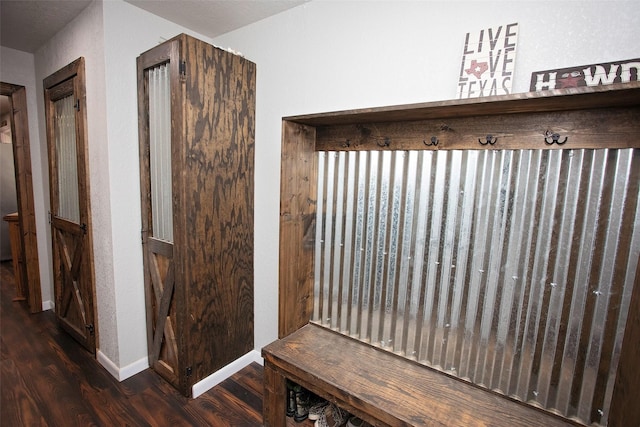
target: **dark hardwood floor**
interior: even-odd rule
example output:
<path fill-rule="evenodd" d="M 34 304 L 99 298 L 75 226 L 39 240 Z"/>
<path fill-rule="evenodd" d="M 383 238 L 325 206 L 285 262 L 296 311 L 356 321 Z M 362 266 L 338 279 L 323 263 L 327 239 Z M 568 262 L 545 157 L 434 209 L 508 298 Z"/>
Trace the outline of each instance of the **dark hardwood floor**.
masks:
<path fill-rule="evenodd" d="M 196 399 L 186 399 L 149 369 L 122 382 L 116 380 L 87 352 L 57 326 L 53 312 L 49 311 L 30 315 L 24 303 L 12 301 L 15 292 L 11 262 L 2 262 L 0 266 L 1 279 L 0 346 L 0 425 L 4 427 L 35 426 L 262 426 L 263 367 L 255 362 Z"/>

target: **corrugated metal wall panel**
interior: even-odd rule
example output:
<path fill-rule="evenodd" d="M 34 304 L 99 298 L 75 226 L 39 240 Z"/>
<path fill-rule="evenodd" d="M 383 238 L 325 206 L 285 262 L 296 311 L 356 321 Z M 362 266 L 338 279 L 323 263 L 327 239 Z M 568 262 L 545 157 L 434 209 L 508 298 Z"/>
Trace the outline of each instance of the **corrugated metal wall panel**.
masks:
<path fill-rule="evenodd" d="M 172 177 L 171 172 L 171 116 L 170 71 L 169 64 L 163 64 L 148 70 L 149 116 L 150 158 L 151 192 L 153 237 L 173 243 Z"/>
<path fill-rule="evenodd" d="M 586 422 L 606 424 L 614 380 L 640 249 L 639 150 L 518 150 L 319 152 L 318 205 L 315 256 L 315 307 L 313 321 L 485 387 Z"/>
<path fill-rule="evenodd" d="M 57 215 L 70 221 L 78 223 L 80 221 L 78 180 L 75 117 L 75 96 L 69 95 L 54 102 L 54 135 L 56 146 L 56 169 L 58 176 L 58 210 Z"/>

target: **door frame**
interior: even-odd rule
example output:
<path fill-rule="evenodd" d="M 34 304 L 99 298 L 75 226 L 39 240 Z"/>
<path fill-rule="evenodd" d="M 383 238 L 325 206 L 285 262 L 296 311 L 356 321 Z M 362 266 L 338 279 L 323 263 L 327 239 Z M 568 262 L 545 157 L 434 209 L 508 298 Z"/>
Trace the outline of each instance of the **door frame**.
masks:
<path fill-rule="evenodd" d="M 32 174 L 26 93 L 25 87 L 4 82 L 0 82 L 0 95 L 7 96 L 11 99 L 11 127 L 17 198 L 22 254 L 25 261 L 25 276 L 27 284 L 27 300 L 30 313 L 42 312 L 42 299 L 37 239 Z"/>

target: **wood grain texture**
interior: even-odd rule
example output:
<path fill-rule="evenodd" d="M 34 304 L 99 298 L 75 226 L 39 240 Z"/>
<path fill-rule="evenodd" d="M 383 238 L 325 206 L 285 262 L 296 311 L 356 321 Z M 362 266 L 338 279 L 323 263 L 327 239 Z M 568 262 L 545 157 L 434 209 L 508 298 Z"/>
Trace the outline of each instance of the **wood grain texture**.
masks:
<path fill-rule="evenodd" d="M 93 238 L 90 193 L 88 141 L 87 140 L 87 110 L 85 80 L 85 59 L 81 57 L 44 79 L 44 93 L 49 169 L 54 289 L 58 319 L 63 327 L 91 352 L 95 353 L 99 334 L 99 327 L 95 310 L 95 274 L 93 258 Z M 56 125 L 54 102 L 65 97 L 72 97 L 77 106 L 74 113 L 76 154 L 78 205 L 78 223 L 58 218 L 60 188 L 55 129 Z M 65 305 L 74 302 L 69 306 Z"/>
<path fill-rule="evenodd" d="M 537 113 L 502 115 L 481 115 L 474 117 L 423 120 L 408 122 L 380 122 L 318 127 L 317 132 L 316 148 L 318 151 L 389 150 L 501 149 L 544 149 L 617 148 L 640 147 L 637 125 L 640 120 L 640 107 L 628 107 L 545 113 Z M 482 145 L 479 141 L 486 142 L 487 135 L 491 135 L 495 144 Z M 563 144 L 554 143 L 551 135 L 555 133 L 559 135 L 558 142 L 567 141 Z M 437 145 L 429 145 L 433 136 L 437 139 Z"/>
<path fill-rule="evenodd" d="M 392 122 L 402 122 L 433 119 L 463 118 L 484 115 L 506 115 L 522 113 L 552 112 L 598 108 L 637 106 L 640 81 L 629 82 L 629 83 L 609 85 L 551 90 L 538 92 L 530 92 L 499 96 L 491 96 L 471 99 L 438 101 L 423 103 L 340 111 L 306 115 L 285 117 L 284 120 L 317 127 L 350 124 L 360 124 L 385 121 Z"/>
<path fill-rule="evenodd" d="M 0 425 L 13 427 L 30 426 L 227 426 L 262 426 L 262 386 L 263 368 L 254 362 L 196 399 L 185 398 L 178 391 L 149 369 L 121 382 L 112 377 L 95 359 L 57 326 L 54 314 L 50 311 L 29 315 L 26 303 L 11 302 L 13 279 L 10 263 L 2 262 L 0 266 Z"/>
<path fill-rule="evenodd" d="M 375 425 L 404 426 L 523 426 L 565 426 L 578 425 L 554 415 L 478 388 L 462 381 L 367 345 L 313 324 L 309 324 L 290 335 L 269 345 L 262 350 L 265 361 L 265 382 L 269 379 L 268 368 L 273 369 L 278 374 L 284 376 Z M 265 391 L 265 426 L 269 412 L 280 413 L 284 407 L 282 399 L 276 397 L 284 391 L 269 393 Z M 271 385 L 283 387 L 283 380 Z"/>
<path fill-rule="evenodd" d="M 148 355 L 150 366 L 161 376 L 179 390 L 187 390 L 185 377 L 178 374 L 183 371 L 175 330 L 177 326 L 178 298 L 175 293 L 169 294 L 169 323 L 166 319 L 159 319 L 159 302 L 162 297 L 163 288 L 169 267 L 173 266 L 175 278 L 174 243 L 154 239 L 153 227 L 151 191 L 149 109 L 147 69 L 169 61 L 170 72 L 174 77 L 171 82 L 172 89 L 178 92 L 181 86 L 178 82 L 179 43 L 176 39 L 156 47 L 137 58 L 139 145 L 141 204 L 141 234 L 143 253 L 143 263 L 146 309 L 147 341 Z M 176 123 L 181 123 L 182 111 L 181 97 L 177 94 L 170 102 Z M 172 280 L 171 286 L 173 291 L 175 284 Z M 174 132 L 179 135 L 179 130 Z"/>
<path fill-rule="evenodd" d="M 20 215 L 20 230 L 23 242 L 23 247 L 27 288 L 27 294 L 30 312 L 35 313 L 41 311 L 42 307 L 41 289 L 34 202 L 31 163 L 29 131 L 26 96 L 26 89 L 22 86 L 18 86 L 2 83 L 0 87 L 0 94 L 11 97 L 12 117 L 13 149 L 16 178 L 16 188 L 18 207 L 18 211 Z"/>
<path fill-rule="evenodd" d="M 313 307 L 312 291 L 313 285 L 313 253 L 314 225 L 316 205 L 316 166 L 315 145 L 316 133 L 314 128 L 285 121 L 283 125 L 283 141 L 281 165 L 279 271 L 279 337 L 284 337 L 307 323 L 311 316 Z"/>
<path fill-rule="evenodd" d="M 188 339 L 188 365 L 193 368 L 191 385 L 253 349 L 253 199 L 254 179 L 255 65 L 249 61 L 193 38 L 183 37 L 183 56 L 186 62 L 185 94 L 186 100 L 183 154 L 184 164 L 175 166 L 181 168 L 183 211 L 176 212 L 177 220 L 175 232 L 181 236 L 185 246 L 177 246 L 175 251 L 184 254 L 184 276 L 176 278 L 177 286 L 181 280 L 185 291 L 185 307 L 187 314 L 183 331 Z"/>
<path fill-rule="evenodd" d="M 147 237 L 146 254 L 148 272 L 151 284 L 149 291 L 148 309 L 152 312 L 151 327 L 153 334 L 151 344 L 149 348 L 149 363 L 161 376 L 176 387 L 180 388 L 180 377 L 179 373 L 180 367 L 179 350 L 176 336 L 177 314 L 176 298 L 173 297 L 175 286 L 175 264 L 173 258 L 173 244 Z"/>
<path fill-rule="evenodd" d="M 285 337 L 303 326 L 310 318 L 313 305 L 313 259 L 307 248 L 313 244 L 313 232 L 305 234 L 305 217 L 311 225 L 315 212 L 315 191 L 316 171 L 310 167 L 315 158 L 315 150 L 332 150 L 341 151 L 368 150 L 515 149 L 640 148 L 640 82 L 600 87 L 571 89 L 464 100 L 439 101 L 428 103 L 333 112 L 283 118 L 283 127 L 281 195 L 279 337 Z M 637 400 L 640 390 L 636 366 L 639 352 L 640 332 L 638 316 L 640 309 L 639 279 L 636 278 L 619 366 L 615 384 L 610 417 L 612 425 L 640 425 Z M 297 357 L 307 357 L 300 353 L 292 359 L 289 367 L 295 371 L 289 374 L 314 386 L 313 376 L 318 372 L 317 367 L 302 368 Z M 397 384 L 368 384 L 377 394 L 393 393 Z M 613 325 L 602 325 L 608 332 L 604 345 L 607 352 L 613 347 Z M 358 402 L 349 400 L 353 388 L 344 381 L 344 401 L 358 409 Z M 606 392 L 606 383 L 599 385 L 598 399 Z M 555 132 L 562 144 L 549 144 Z M 490 135 L 495 144 L 479 145 Z M 325 344 L 307 343 L 316 351 Z M 634 176 L 632 185 L 638 187 L 638 178 Z M 583 363 L 585 355 L 580 355 L 577 363 Z M 373 404 L 366 410 L 377 413 Z M 430 144 L 432 137 L 437 141 L 437 145 Z M 562 313 L 565 318 L 571 306 Z M 634 204 L 638 201 L 634 199 L 626 202 Z M 595 280 L 590 286 L 598 288 Z M 612 296 L 617 301 L 623 296 Z M 336 358 L 335 363 L 344 363 Z"/>
<path fill-rule="evenodd" d="M 175 328 L 178 388 L 186 395 L 190 395 L 192 385 L 253 349 L 253 263 L 255 120 L 255 64 L 243 58 L 183 34 L 141 55 L 138 60 L 139 118 L 143 128 L 148 126 L 148 105 L 145 69 L 169 62 L 172 111 L 171 148 L 173 211 L 173 240 Z M 150 201 L 149 130 L 140 129 L 141 178 L 143 219 L 143 245 L 147 246 L 145 253 L 152 251 Z M 147 320 L 159 325 L 157 309 L 160 305 L 151 289 L 153 264 L 147 255 L 145 269 L 148 307 L 153 306 Z M 157 340 L 149 347 L 158 349 Z"/>
<path fill-rule="evenodd" d="M 23 241 L 21 237 L 18 212 L 3 216 L 3 220 L 7 222 L 9 235 L 9 239 L 11 251 L 11 262 L 13 266 L 14 276 L 16 285 L 15 287 L 16 291 L 14 300 L 21 301 L 26 300 L 26 296 L 28 295 L 28 290 L 26 272 L 24 261 Z"/>
<path fill-rule="evenodd" d="M 274 427 L 285 425 L 286 394 L 286 378 L 270 363 L 266 363 L 264 367 L 264 392 L 263 409 L 264 423 L 265 427 Z"/>

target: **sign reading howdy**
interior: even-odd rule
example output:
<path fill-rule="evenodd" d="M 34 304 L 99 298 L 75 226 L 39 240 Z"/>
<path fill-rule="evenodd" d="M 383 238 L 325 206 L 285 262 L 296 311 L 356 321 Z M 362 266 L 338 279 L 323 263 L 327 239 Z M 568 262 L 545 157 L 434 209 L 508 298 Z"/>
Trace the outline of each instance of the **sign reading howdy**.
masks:
<path fill-rule="evenodd" d="M 585 86 L 592 86 L 607 85 L 615 83 L 623 83 L 633 81 L 639 81 L 638 76 L 640 68 L 640 58 L 630 60 L 580 66 L 553 70 L 533 72 L 531 78 L 530 91 L 538 91 L 552 89 L 558 89 Z"/>

